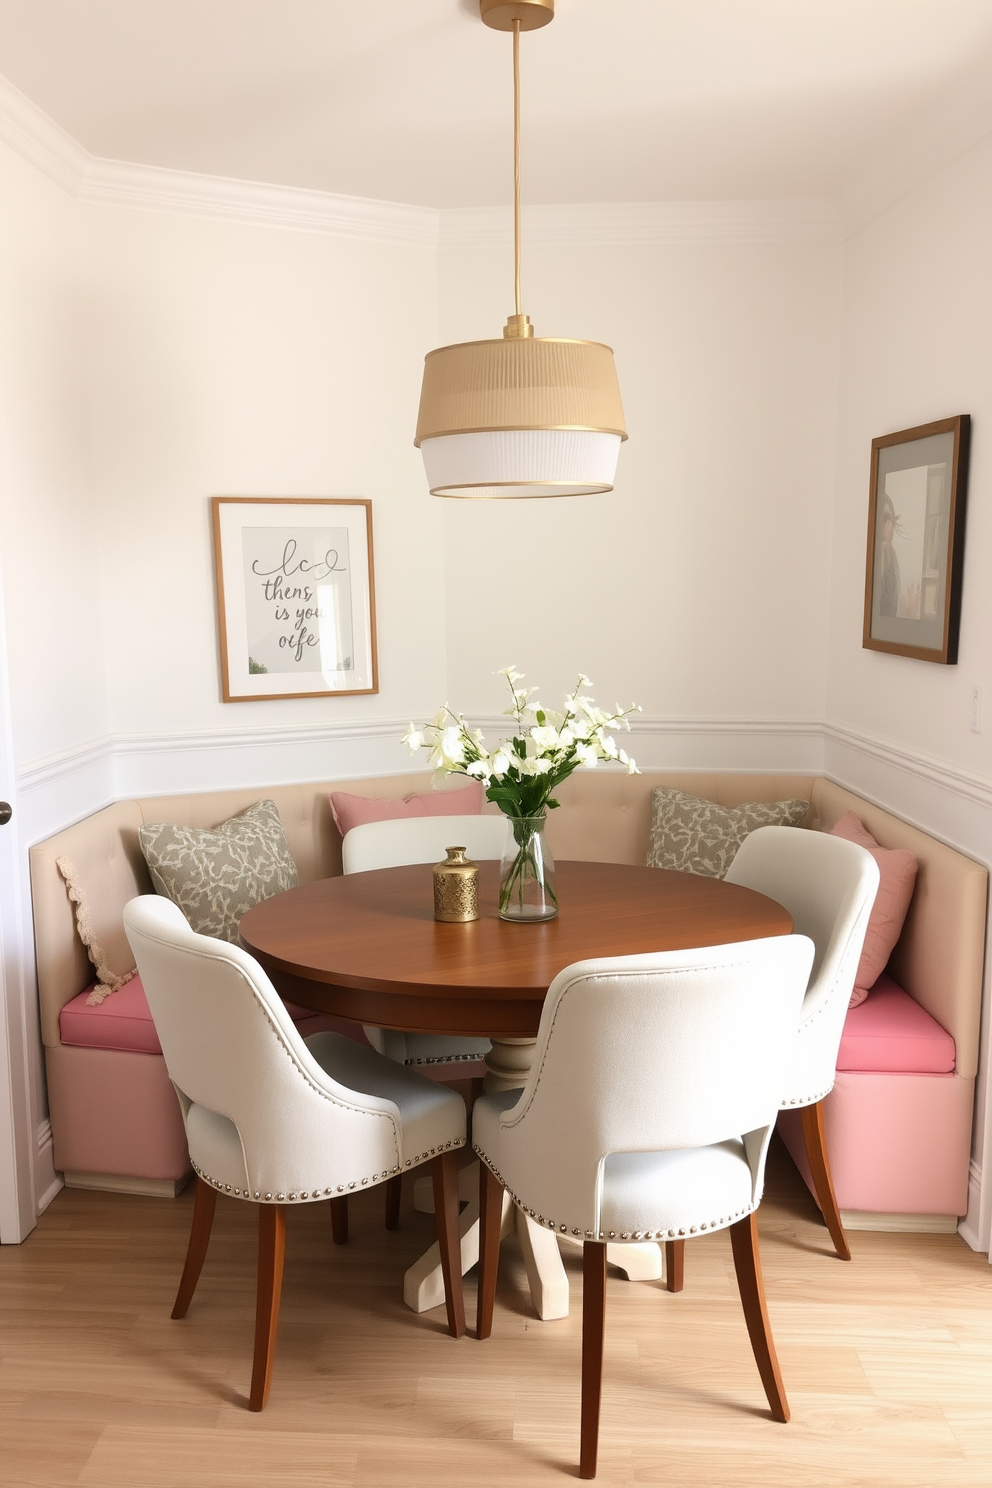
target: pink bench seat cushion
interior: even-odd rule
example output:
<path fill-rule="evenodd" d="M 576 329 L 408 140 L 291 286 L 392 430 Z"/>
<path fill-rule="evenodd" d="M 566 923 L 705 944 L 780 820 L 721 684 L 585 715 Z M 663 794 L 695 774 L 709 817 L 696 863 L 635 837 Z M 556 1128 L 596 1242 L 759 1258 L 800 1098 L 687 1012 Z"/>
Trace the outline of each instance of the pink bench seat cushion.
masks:
<path fill-rule="evenodd" d="M 59 1020 L 62 1045 L 77 1047 L 160 1055 L 162 1050 L 140 978 L 136 976 L 98 1005 L 89 1006 L 86 1002 L 92 987 L 86 989 L 63 1007 Z M 359 1042 L 366 1042 L 360 1027 L 337 1018 L 287 1003 L 287 1009 L 304 1039 L 314 1033 L 327 1030 L 342 1032 Z"/>
<path fill-rule="evenodd" d="M 837 1071 L 856 1072 L 945 1074 L 954 1071 L 956 1053 L 954 1039 L 921 1005 L 916 1002 L 886 974 L 882 973 L 862 1003 L 850 1009 L 847 1015 L 837 1063 Z"/>

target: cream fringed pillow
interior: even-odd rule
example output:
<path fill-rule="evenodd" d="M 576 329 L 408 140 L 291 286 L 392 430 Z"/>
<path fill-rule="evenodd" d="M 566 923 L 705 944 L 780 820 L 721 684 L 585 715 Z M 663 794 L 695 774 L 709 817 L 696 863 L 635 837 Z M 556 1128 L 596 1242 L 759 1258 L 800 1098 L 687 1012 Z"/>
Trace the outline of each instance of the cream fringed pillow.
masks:
<path fill-rule="evenodd" d="M 169 898 L 181 909 L 195 932 L 237 943 L 239 921 L 246 911 L 270 896 L 299 884 L 298 874 L 275 803 L 266 798 L 212 830 L 169 824 L 146 825 L 139 828 L 139 841 L 157 893 Z"/>
<path fill-rule="evenodd" d="M 97 976 L 96 984 L 92 987 L 86 1000 L 87 1006 L 99 1006 L 111 995 L 137 976 L 135 966 L 122 973 L 115 972 L 108 963 L 107 953 L 96 939 L 91 913 L 79 880 L 78 872 L 73 862 L 64 855 L 55 859 L 57 868 L 66 885 L 67 895 L 74 908 L 78 933 Z"/>
<path fill-rule="evenodd" d="M 768 825 L 797 826 L 808 810 L 809 802 L 799 798 L 769 803 L 747 803 L 734 807 L 728 807 L 673 789 L 658 787 L 652 793 L 652 821 L 646 861 L 648 866 L 719 878 L 723 878 L 744 839 L 757 828 Z"/>

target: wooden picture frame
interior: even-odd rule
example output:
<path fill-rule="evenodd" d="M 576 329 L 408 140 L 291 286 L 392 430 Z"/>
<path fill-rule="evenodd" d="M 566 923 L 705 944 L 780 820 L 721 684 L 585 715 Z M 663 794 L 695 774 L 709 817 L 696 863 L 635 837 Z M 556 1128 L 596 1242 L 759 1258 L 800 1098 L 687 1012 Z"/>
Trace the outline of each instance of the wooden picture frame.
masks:
<path fill-rule="evenodd" d="M 970 415 L 964 414 L 873 439 L 871 454 L 863 647 L 941 664 L 956 665 L 960 623 L 967 479 L 970 441 Z"/>
<path fill-rule="evenodd" d="M 211 498 L 223 701 L 228 702 L 373 693 L 378 692 L 371 501 L 357 498 L 280 498 L 219 496 Z"/>

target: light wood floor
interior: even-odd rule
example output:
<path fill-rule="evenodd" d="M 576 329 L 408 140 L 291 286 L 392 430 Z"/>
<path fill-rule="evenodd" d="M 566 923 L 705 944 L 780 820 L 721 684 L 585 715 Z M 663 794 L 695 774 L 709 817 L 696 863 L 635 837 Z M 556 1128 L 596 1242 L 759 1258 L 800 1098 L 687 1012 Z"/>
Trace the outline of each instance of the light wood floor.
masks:
<path fill-rule="evenodd" d="M 237 1488 L 253 1484 L 371 1488 L 554 1484 L 574 1475 L 578 1448 L 579 1306 L 565 1322 L 539 1323 L 529 1312 L 516 1242 L 506 1242 L 493 1338 L 484 1344 L 445 1335 L 442 1310 L 418 1317 L 401 1304 L 401 1272 L 431 1238 L 432 1218 L 407 1210 L 400 1232 L 383 1231 L 381 1193 L 355 1200 L 350 1246 L 332 1248 L 327 1206 L 304 1206 L 290 1214 L 285 1293 L 272 1395 L 261 1416 L 246 1411 L 253 1313 L 254 1211 L 237 1201 L 220 1202 L 211 1250 L 187 1320 L 169 1320 L 191 1213 L 190 1191 L 175 1202 L 65 1190 L 24 1245 L 0 1250 L 0 1484 L 109 1488 Z M 696 1488 L 840 1488 L 992 1485 L 992 1266 L 955 1236 L 852 1235 L 853 1264 L 833 1260 L 814 1208 L 783 1151 L 776 1151 L 760 1222 L 770 1312 L 794 1419 L 787 1427 L 770 1421 L 748 1346 L 725 1234 L 707 1235 L 687 1246 L 685 1291 L 672 1297 L 658 1284 L 610 1279 L 599 1483 Z M 577 1261 L 569 1260 L 575 1305 L 581 1292 Z"/>

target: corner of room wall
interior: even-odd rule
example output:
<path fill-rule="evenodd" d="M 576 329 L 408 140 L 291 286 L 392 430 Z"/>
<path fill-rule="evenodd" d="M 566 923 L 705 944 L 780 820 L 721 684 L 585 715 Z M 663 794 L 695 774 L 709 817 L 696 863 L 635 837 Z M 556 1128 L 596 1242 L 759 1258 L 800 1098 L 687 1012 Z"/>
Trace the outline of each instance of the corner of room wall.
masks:
<path fill-rule="evenodd" d="M 987 136 L 855 230 L 845 243 L 840 416 L 838 426 L 826 718 L 835 736 L 828 748 L 828 765 L 842 782 L 898 812 L 988 866 L 992 866 L 992 725 L 975 734 L 970 728 L 972 688 L 979 685 L 992 698 L 992 593 L 983 579 L 984 556 L 992 541 L 992 470 L 988 440 L 992 411 L 987 349 L 992 335 L 992 289 L 987 271 L 992 245 L 992 136 Z M 864 650 L 861 645 L 871 439 L 964 411 L 973 417 L 959 661 L 949 667 Z M 978 1085 L 972 1204 L 963 1232 L 984 1250 L 992 1243 L 992 1194 L 981 1183 L 983 1156 L 989 1150 L 990 990 L 987 968 L 984 995 L 983 1055 Z"/>

